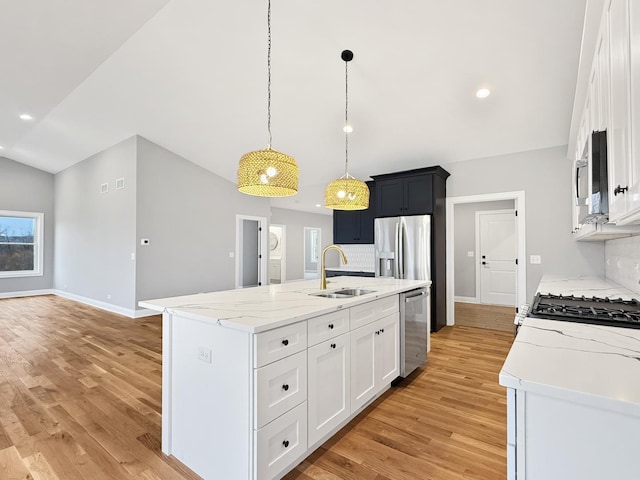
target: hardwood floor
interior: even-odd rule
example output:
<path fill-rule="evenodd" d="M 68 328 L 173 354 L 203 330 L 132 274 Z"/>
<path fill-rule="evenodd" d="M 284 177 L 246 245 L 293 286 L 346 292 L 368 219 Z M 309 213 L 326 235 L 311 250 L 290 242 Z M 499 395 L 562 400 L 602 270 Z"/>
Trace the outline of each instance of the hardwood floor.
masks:
<path fill-rule="evenodd" d="M 0 300 L 0 478 L 45 480 L 106 479 L 195 479 L 200 478 L 174 459 L 160 453 L 161 397 L 161 317 L 157 316 L 134 320 L 106 312 L 55 296 L 42 296 Z"/>
<path fill-rule="evenodd" d="M 159 316 L 133 320 L 54 296 L 0 300 L 0 479 L 70 480 L 81 479 L 116 479 L 179 480 L 200 478 L 176 460 L 160 453 L 161 371 L 161 324 Z M 432 336 L 432 349 L 427 366 L 384 395 L 285 478 L 304 480 L 406 480 L 504 479 L 506 470 L 505 451 L 506 426 L 505 393 L 496 376 L 512 342 L 511 333 L 457 326 L 444 328 Z"/>
<path fill-rule="evenodd" d="M 499 330 L 512 333 L 514 332 L 514 327 L 513 323 L 515 315 L 515 307 L 508 307 L 495 305 L 479 304 L 460 302 L 455 302 L 455 321 L 456 325 L 460 325 Z"/>
<path fill-rule="evenodd" d="M 432 336 L 432 349 L 426 366 L 413 374 L 399 386 L 391 389 L 287 476 L 284 480 L 335 480 L 339 479 L 388 480 L 445 480 L 468 479 L 499 480 L 506 478 L 506 392 L 498 383 L 498 373 L 512 343 L 514 334 L 492 330 L 461 326 L 444 328 Z"/>

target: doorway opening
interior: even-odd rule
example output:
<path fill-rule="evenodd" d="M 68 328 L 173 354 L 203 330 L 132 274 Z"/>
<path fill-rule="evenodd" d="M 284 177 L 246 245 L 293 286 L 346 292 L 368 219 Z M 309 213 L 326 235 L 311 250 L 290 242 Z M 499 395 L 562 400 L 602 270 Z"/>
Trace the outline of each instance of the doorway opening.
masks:
<path fill-rule="evenodd" d="M 311 279 L 320 278 L 319 270 L 320 264 L 319 260 L 321 243 L 321 229 L 318 227 L 304 227 L 304 260 L 304 279 Z"/>
<path fill-rule="evenodd" d="M 456 306 L 463 305 L 488 320 L 502 315 L 502 323 L 512 324 L 515 306 L 526 302 L 525 191 L 517 191 L 469 196 L 452 197 L 446 198 L 447 219 L 447 325 L 454 325 L 456 321 Z M 480 246 L 481 228 L 481 218 L 486 215 L 484 236 L 488 237 L 489 247 Z M 511 212 L 511 224 L 507 220 L 506 211 Z M 509 238 L 510 227 L 515 238 Z M 486 248 L 492 249 L 491 253 L 483 250 Z M 483 295 L 483 275 L 485 294 Z M 511 244 L 510 248 L 502 243 Z M 488 324 L 486 328 L 495 328 Z M 466 247 L 459 248 L 466 242 Z M 487 261 L 491 255 L 493 260 Z M 472 234 L 468 230 L 475 230 Z"/>
<path fill-rule="evenodd" d="M 286 280 L 286 226 L 282 225 L 270 224 L 269 229 L 269 284 L 275 284 L 284 283 Z"/>
<path fill-rule="evenodd" d="M 236 288 L 243 288 L 259 286 L 267 284 L 267 234 L 267 219 L 262 217 L 256 217 L 241 215 L 236 215 L 236 247 L 235 256 L 236 260 L 235 264 L 236 268 Z"/>

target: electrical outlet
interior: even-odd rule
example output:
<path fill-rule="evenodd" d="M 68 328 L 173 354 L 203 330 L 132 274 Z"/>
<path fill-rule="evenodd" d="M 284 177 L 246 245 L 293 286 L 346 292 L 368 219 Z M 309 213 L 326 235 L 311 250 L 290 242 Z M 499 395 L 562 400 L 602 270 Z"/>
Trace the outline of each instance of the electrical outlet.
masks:
<path fill-rule="evenodd" d="M 111 295 L 109 294 L 107 294 L 107 299 L 111 299 Z"/>
<path fill-rule="evenodd" d="M 530 263 L 533 264 L 541 264 L 541 256 L 539 255 L 531 255 L 530 258 Z"/>
<path fill-rule="evenodd" d="M 468 251 L 467 254 L 468 257 L 474 257 L 474 251 Z"/>
<path fill-rule="evenodd" d="M 198 347 L 197 358 L 200 360 L 206 363 L 211 363 L 212 359 L 212 352 L 210 348 L 209 348 L 201 346 Z"/>

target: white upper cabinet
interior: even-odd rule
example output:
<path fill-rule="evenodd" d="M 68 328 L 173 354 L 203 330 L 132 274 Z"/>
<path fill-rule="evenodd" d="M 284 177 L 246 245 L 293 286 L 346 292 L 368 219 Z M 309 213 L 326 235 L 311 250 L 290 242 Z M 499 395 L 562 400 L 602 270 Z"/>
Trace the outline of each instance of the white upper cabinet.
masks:
<path fill-rule="evenodd" d="M 609 196 L 609 221 L 617 223 L 627 212 L 626 200 L 629 183 L 628 167 L 630 162 L 630 73 L 628 0 L 611 0 L 605 9 L 604 16 L 608 20 L 610 47 L 610 127 L 607 133 L 608 158 Z"/>
<path fill-rule="evenodd" d="M 587 94 L 576 138 L 574 163 L 578 166 L 585 150 L 585 144 L 589 150 L 589 136 L 592 131 L 607 131 L 607 161 L 609 216 L 609 228 L 586 228 L 578 222 L 580 207 L 574 204 L 573 226 L 574 238 L 584 240 L 616 238 L 616 231 L 622 236 L 640 233 L 640 227 L 630 226 L 616 230 L 615 226 L 640 224 L 640 0 L 605 0 L 591 68 L 588 80 Z M 576 193 L 577 176 L 574 176 L 574 197 Z"/>

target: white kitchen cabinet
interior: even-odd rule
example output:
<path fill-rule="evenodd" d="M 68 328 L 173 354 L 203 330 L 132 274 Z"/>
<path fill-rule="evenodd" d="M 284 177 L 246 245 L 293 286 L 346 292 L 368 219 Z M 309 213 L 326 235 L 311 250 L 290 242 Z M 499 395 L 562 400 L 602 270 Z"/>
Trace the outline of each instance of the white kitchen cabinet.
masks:
<path fill-rule="evenodd" d="M 626 193 L 620 190 L 628 189 L 629 179 L 628 165 L 630 164 L 630 68 L 629 45 L 629 0 L 610 0 L 604 11 L 604 18 L 608 20 L 608 26 L 610 53 L 610 122 L 607 136 L 608 158 L 609 194 L 609 221 L 616 223 L 627 213 Z"/>
<path fill-rule="evenodd" d="M 638 433 L 640 429 L 640 418 L 585 404 L 523 390 L 508 388 L 507 393 L 507 444 L 508 480 L 565 480 L 569 479 L 592 480 L 612 479 L 621 480 L 637 480 L 640 476 L 638 469 L 637 452 Z"/>
<path fill-rule="evenodd" d="M 375 349 L 376 353 L 375 363 L 377 387 L 377 392 L 383 389 L 399 376 L 399 314 L 397 313 L 388 316 L 378 321 L 379 333 L 376 339 Z"/>
<path fill-rule="evenodd" d="M 308 386 L 308 443 L 310 448 L 321 441 L 350 416 L 350 359 L 350 350 L 349 333 L 341 335 L 309 348 L 308 353 L 308 370 L 310 380 Z"/>
<path fill-rule="evenodd" d="M 163 311 L 163 399 L 162 452 L 175 456 L 205 479 L 254 480 L 279 479 L 352 419 L 358 412 L 382 393 L 398 375 L 399 329 L 399 303 L 397 293 L 346 308 L 338 308 L 331 312 L 256 332 L 228 327 L 221 323 L 188 313 Z M 372 375 L 371 388 L 353 410 L 352 405 L 354 363 L 358 374 L 368 369 Z M 352 357 L 352 341 L 367 329 L 371 349 L 356 362 Z M 307 301 L 306 296 L 299 300 L 303 306 Z M 257 309 L 249 318 L 260 316 Z"/>
<path fill-rule="evenodd" d="M 359 328 L 351 332 L 351 352 L 352 356 L 351 369 L 352 386 L 351 399 L 351 413 L 356 413 L 375 396 L 389 385 L 399 375 L 399 313 L 397 312 Z"/>

